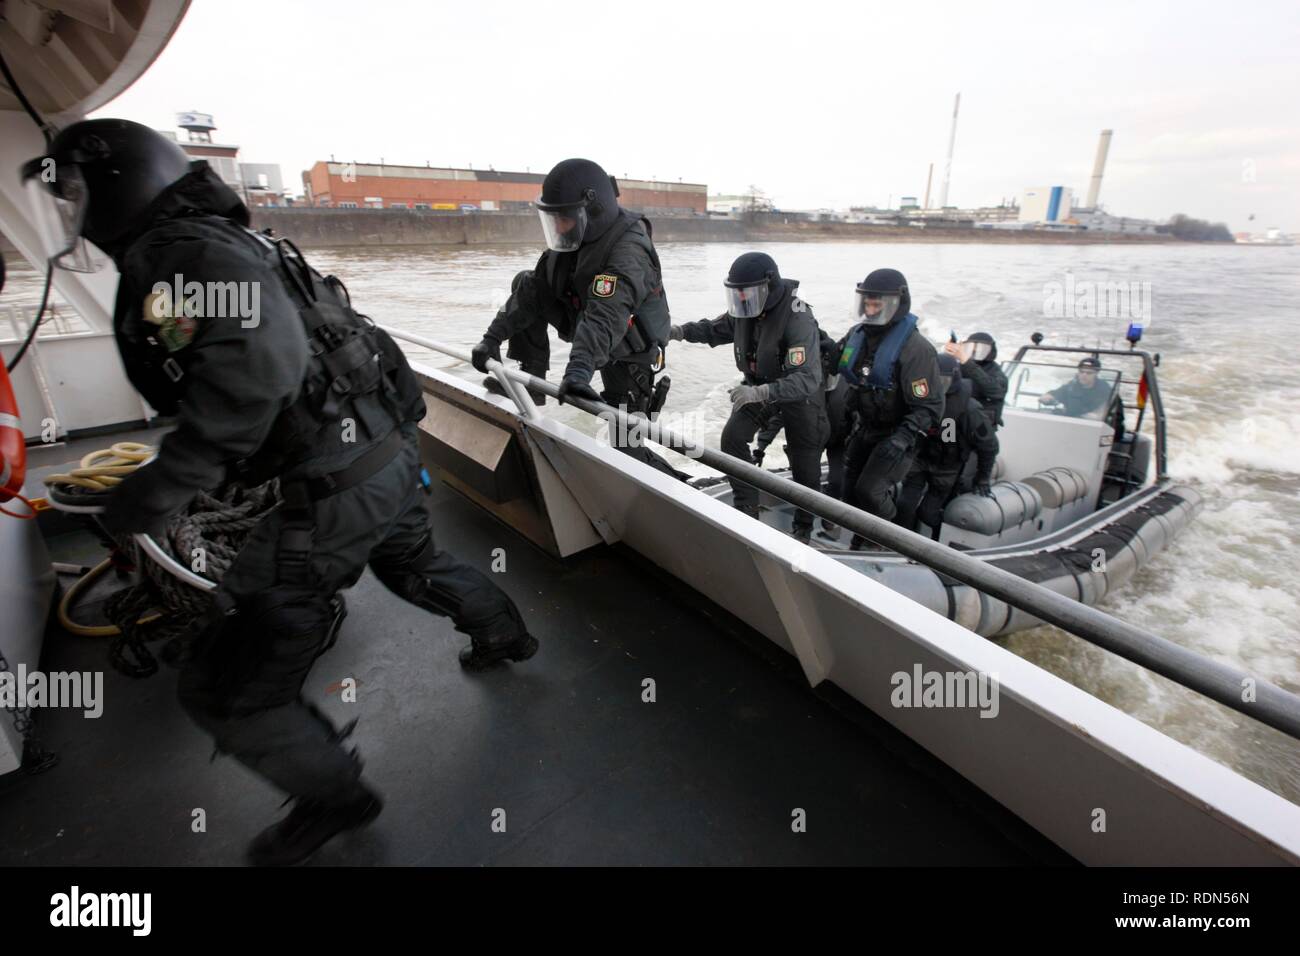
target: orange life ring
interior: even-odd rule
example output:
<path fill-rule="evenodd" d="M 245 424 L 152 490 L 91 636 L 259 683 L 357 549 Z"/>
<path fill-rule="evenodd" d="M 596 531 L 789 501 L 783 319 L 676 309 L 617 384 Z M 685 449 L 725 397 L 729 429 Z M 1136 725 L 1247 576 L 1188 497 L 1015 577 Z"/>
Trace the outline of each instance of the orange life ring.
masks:
<path fill-rule="evenodd" d="M 0 361 L 0 503 L 20 496 L 25 480 L 26 456 L 25 440 L 12 386 L 4 364 Z"/>

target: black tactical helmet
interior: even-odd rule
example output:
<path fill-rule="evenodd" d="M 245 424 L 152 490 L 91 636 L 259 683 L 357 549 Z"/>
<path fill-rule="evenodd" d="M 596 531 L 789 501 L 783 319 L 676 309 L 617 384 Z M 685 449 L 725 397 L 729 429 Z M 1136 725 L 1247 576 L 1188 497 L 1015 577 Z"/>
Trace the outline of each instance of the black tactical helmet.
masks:
<path fill-rule="evenodd" d="M 966 341 L 978 345 L 988 345 L 989 349 L 985 355 L 978 354 L 981 350 L 977 348 L 972 353 L 972 359 L 977 362 L 990 361 L 996 360 L 997 354 L 996 342 L 990 334 L 985 332 L 977 332 L 969 335 Z"/>
<path fill-rule="evenodd" d="M 878 269 L 870 273 L 855 289 L 855 321 L 864 322 L 869 326 L 882 327 L 889 325 L 910 312 L 910 295 L 906 280 L 902 273 L 893 269 Z M 867 308 L 868 300 L 883 303 L 874 313 Z"/>
<path fill-rule="evenodd" d="M 597 164 L 589 160 L 576 158 L 561 161 L 545 176 L 541 195 L 536 203 L 546 236 L 548 248 L 557 251 L 572 251 L 584 243 L 596 240 L 614 224 L 619 212 L 617 198 L 619 193 L 616 181 Z"/>
<path fill-rule="evenodd" d="M 57 133 L 47 154 L 29 161 L 23 168 L 23 179 L 39 181 L 67 210 L 61 213 L 66 227 L 113 255 L 115 241 L 129 232 L 140 216 L 163 191 L 190 171 L 190 160 L 174 141 L 141 124 L 119 119 L 96 119 L 77 122 Z"/>
<path fill-rule="evenodd" d="M 751 318 L 762 313 L 772 295 L 778 288 L 780 280 L 779 270 L 774 260 L 766 253 L 750 252 L 741 255 L 734 261 L 724 282 L 728 314 L 736 318 Z"/>
<path fill-rule="evenodd" d="M 940 378 L 944 388 L 945 394 L 953 394 L 959 390 L 961 386 L 962 376 L 960 363 L 956 357 L 945 352 L 940 352 L 937 358 Z"/>

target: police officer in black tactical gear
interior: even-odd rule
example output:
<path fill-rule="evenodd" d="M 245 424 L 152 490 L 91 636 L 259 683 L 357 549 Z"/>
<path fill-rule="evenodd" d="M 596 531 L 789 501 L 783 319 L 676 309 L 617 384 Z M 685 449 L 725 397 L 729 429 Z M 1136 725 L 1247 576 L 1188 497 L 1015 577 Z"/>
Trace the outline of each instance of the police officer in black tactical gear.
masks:
<path fill-rule="evenodd" d="M 909 473 L 918 442 L 942 417 L 944 398 L 939 379 L 936 348 L 917 330 L 917 317 L 910 312 L 910 293 L 904 276 L 895 269 L 877 269 L 855 288 L 854 311 L 857 321 L 840 343 L 839 373 L 847 379 L 852 389 L 848 402 L 850 415 L 856 417 L 856 426 L 846 451 L 842 500 L 887 520 L 895 518 L 894 486 Z M 852 546 L 861 547 L 866 541 L 855 535 Z"/>
<path fill-rule="evenodd" d="M 820 349 L 825 392 L 824 396 L 829 427 L 825 451 L 828 469 L 826 485 L 820 490 L 834 498 L 842 494 L 844 455 L 851 427 L 848 405 L 851 389 L 846 379 L 838 374 L 839 345 L 822 329 L 820 335 Z M 767 449 L 785 427 L 779 409 L 769 419 L 756 436 L 753 454 L 754 463 L 761 466 Z M 822 533 L 833 539 L 838 539 L 840 532 L 838 526 L 823 518 L 820 523 Z"/>
<path fill-rule="evenodd" d="M 935 541 L 939 538 L 944 508 L 958 489 L 958 482 L 972 453 L 977 459 L 973 487 L 978 494 L 990 496 L 992 474 L 999 448 L 993 425 L 987 419 L 984 408 L 973 398 L 970 384 L 964 380 L 963 369 L 955 356 L 945 353 L 938 356 L 938 364 L 945 400 L 942 419 L 919 444 L 914 462 L 900 493 L 897 522 L 910 530 L 918 518 L 931 529 Z"/>
<path fill-rule="evenodd" d="M 500 344 L 508 340 L 507 356 L 518 360 L 523 371 L 544 378 L 549 368 L 549 324 L 572 346 L 559 391 L 560 402 L 572 395 L 646 414 L 658 411 L 666 392 L 661 388 L 656 394 L 655 375 L 663 364 L 663 346 L 667 343 L 670 321 L 660 264 L 648 220 L 619 207 L 617 182 L 590 159 L 567 159 L 555 166 L 545 178 L 537 205 L 547 246 L 534 269 L 515 275 L 511 295 L 471 353 L 475 368 L 486 373 L 488 358 L 500 361 Z M 676 477 L 684 477 L 643 445 L 620 449 Z M 599 394 L 589 385 L 595 371 L 600 371 L 604 390 Z M 498 390 L 495 379 L 488 379 L 488 388 Z M 534 393 L 539 405 L 545 398 Z"/>
<path fill-rule="evenodd" d="M 335 636 L 341 613 L 335 593 L 356 583 L 366 565 L 396 595 L 445 617 L 472 638 L 460 659 L 469 670 L 532 656 L 537 647 L 512 600 L 482 573 L 457 561 L 434 544 L 422 489 L 416 424 L 425 410 L 419 385 L 395 342 L 354 310 L 341 283 L 310 268 L 290 243 L 252 232 L 245 205 L 202 160 L 191 164 L 176 144 L 145 126 L 113 118 L 75 122 L 56 136 L 47 155 L 27 164 L 29 177 L 55 167 L 47 188 L 80 205 L 71 218 L 80 234 L 110 255 L 121 273 L 113 322 L 119 350 L 131 382 L 157 410 L 178 420 L 153 461 L 129 476 L 112 493 L 101 521 L 113 535 L 160 531 L 197 493 L 233 480 L 249 487 L 278 477 L 282 503 L 259 522 L 218 586 L 215 606 L 179 679 L 183 708 L 229 753 L 295 799 L 293 811 L 253 842 L 250 857 L 263 864 L 297 863 L 338 832 L 365 824 L 380 812 L 381 798 L 360 779 L 361 763 L 329 721 L 300 694 L 313 663 Z M 212 289 L 248 290 L 259 308 L 232 316 L 209 295 L 177 301 L 174 289 Z"/>
<path fill-rule="evenodd" d="M 721 450 L 750 463 L 754 460 L 748 443 L 778 414 L 787 434 L 787 452 L 795 482 L 820 491 L 821 456 L 829 432 L 822 381 L 819 328 L 810 307 L 796 296 L 798 281 L 782 278 L 773 259 L 765 253 L 749 252 L 734 260 L 724 284 L 728 311 L 717 318 L 672 327 L 671 338 L 711 346 L 732 345 L 736 365 L 745 382 L 731 390 L 732 411 L 722 433 Z M 732 478 L 734 506 L 752 516 L 758 516 L 758 493 L 753 487 Z M 807 543 L 812 529 L 812 515 L 799 509 L 792 522 L 795 537 Z"/>
<path fill-rule="evenodd" d="M 995 428 L 1003 425 L 1002 414 L 1008 386 L 1008 382 L 997 361 L 997 347 L 994 338 L 987 332 L 972 333 L 963 344 L 952 342 L 945 344 L 945 352 L 959 358 L 963 381 L 969 383 L 973 396 L 981 405 L 987 418 Z"/>

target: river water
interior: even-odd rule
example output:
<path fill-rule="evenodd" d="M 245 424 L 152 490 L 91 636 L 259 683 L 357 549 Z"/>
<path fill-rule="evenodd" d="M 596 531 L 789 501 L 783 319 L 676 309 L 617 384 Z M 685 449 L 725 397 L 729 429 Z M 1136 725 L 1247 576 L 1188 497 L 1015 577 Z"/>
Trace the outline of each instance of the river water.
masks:
<path fill-rule="evenodd" d="M 1071 284 L 1138 283 L 1150 312 L 1144 346 L 1161 354 L 1160 379 L 1168 416 L 1170 473 L 1200 489 L 1206 508 L 1178 540 L 1101 605 L 1108 611 L 1210 657 L 1245 669 L 1300 693 L 1300 372 L 1289 350 L 1300 328 L 1300 247 L 952 244 L 764 243 L 785 276 L 801 280 L 800 293 L 834 337 L 848 329 L 853 285 L 875 267 L 898 267 L 909 279 L 922 330 L 937 342 L 979 330 L 992 332 L 1005 359 L 1037 329 L 1053 344 L 1121 342 L 1126 317 L 1059 316 L 1059 291 Z M 1044 626 L 1000 640 L 1012 651 L 1300 804 L 1300 743 L 1056 629 Z M 344 278 L 358 307 L 378 320 L 468 349 L 477 342 L 517 271 L 534 265 L 539 250 L 515 247 L 314 250 L 309 258 L 320 268 Z M 729 409 L 725 391 L 739 379 L 728 350 L 675 344 L 670 351 L 671 411 L 693 414 L 697 436 L 716 444 Z M 660 246 L 668 298 L 676 323 L 714 316 L 723 310 L 721 280 L 741 245 L 680 243 Z M 479 380 L 472 368 L 413 349 L 411 357 Z M 546 411 L 588 432 L 595 429 L 585 415 L 550 403 Z M 557 380 L 568 348 L 556 341 L 551 378 Z M 24 275 L 20 285 L 29 295 L 36 276 Z M 779 440 L 764 464 L 778 464 Z"/>

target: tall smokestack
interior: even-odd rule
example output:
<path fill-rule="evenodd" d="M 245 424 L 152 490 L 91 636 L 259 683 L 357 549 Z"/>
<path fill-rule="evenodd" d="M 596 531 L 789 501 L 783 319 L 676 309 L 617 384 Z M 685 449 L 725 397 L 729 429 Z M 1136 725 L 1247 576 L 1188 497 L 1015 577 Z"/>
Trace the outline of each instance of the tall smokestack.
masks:
<path fill-rule="evenodd" d="M 1089 189 L 1086 204 L 1088 208 L 1095 209 L 1098 199 L 1113 130 L 1106 129 L 1101 131 L 1098 145 Z"/>
<path fill-rule="evenodd" d="M 947 158 L 944 171 L 944 177 L 939 199 L 939 208 L 946 208 L 948 204 L 948 199 L 958 114 L 960 103 L 960 93 L 957 93 L 955 99 Z"/>
<path fill-rule="evenodd" d="M 925 209 L 929 209 L 930 207 L 931 187 L 933 174 L 933 163 L 930 163 L 927 178 L 927 183 L 925 193 L 924 202 L 922 208 Z"/>

